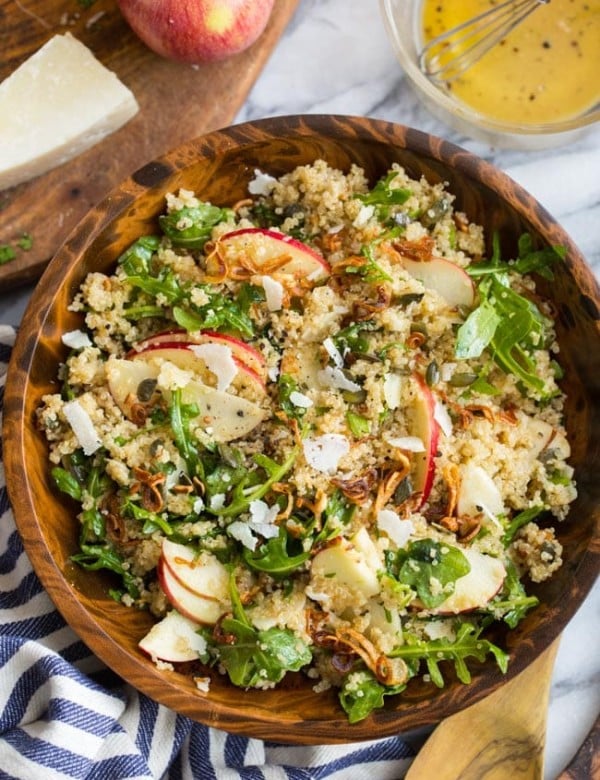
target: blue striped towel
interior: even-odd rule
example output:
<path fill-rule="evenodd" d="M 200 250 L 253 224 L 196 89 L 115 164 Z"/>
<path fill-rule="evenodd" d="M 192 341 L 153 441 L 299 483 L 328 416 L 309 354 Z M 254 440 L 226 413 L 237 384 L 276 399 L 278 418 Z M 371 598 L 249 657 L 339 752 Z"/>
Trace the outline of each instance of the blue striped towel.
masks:
<path fill-rule="evenodd" d="M 398 737 L 343 746 L 288 746 L 234 735 L 198 724 L 169 710 L 125 684 L 97 660 L 60 617 L 33 571 L 16 528 L 6 493 L 0 439 L 0 778 L 24 780 L 57 780 L 61 778 L 84 778 L 91 780 L 213 780 L 358 780 L 367 776 L 381 780 L 398 780 L 404 776 L 414 755 L 412 748 Z M 0 325 L 0 419 L 7 364 L 16 332 Z"/>

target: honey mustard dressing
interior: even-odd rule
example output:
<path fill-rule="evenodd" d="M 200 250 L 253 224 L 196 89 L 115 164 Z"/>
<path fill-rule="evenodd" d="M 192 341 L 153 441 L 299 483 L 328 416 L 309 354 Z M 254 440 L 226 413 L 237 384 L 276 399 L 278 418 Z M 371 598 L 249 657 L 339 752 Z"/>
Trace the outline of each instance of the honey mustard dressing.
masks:
<path fill-rule="evenodd" d="M 447 85 L 450 92 L 459 100 L 491 119 L 529 125 L 572 119 L 593 108 L 600 100 L 600 0 L 552 0 L 549 4 L 536 9 L 527 19 L 466 72 Z M 497 0 L 424 0 L 422 14 L 424 42 L 498 4 Z"/>

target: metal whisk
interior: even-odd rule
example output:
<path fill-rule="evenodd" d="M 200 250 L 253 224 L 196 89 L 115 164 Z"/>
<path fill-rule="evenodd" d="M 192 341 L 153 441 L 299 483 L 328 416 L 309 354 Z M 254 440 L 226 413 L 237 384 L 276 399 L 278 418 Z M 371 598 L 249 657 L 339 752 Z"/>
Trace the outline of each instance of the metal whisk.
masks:
<path fill-rule="evenodd" d="M 537 8 L 546 4 L 551 0 L 508 0 L 449 30 L 431 40 L 422 50 L 419 56 L 419 65 L 424 74 L 431 80 L 438 83 L 448 83 L 467 70 L 488 51 L 505 37 Z"/>

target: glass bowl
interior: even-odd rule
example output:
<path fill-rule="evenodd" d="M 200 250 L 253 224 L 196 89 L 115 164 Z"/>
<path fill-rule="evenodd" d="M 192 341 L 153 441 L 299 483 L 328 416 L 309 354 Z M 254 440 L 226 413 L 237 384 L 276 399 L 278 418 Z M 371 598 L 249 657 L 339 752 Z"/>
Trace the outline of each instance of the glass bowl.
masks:
<path fill-rule="evenodd" d="M 471 138 L 499 147 L 527 150 L 539 150 L 571 143 L 590 131 L 600 117 L 600 103 L 576 118 L 539 124 L 523 124 L 504 122 L 492 119 L 473 109 L 433 83 L 419 67 L 419 55 L 422 45 L 421 18 L 423 0 L 380 0 L 380 6 L 385 26 L 397 58 L 413 89 L 431 113 L 456 130 Z"/>

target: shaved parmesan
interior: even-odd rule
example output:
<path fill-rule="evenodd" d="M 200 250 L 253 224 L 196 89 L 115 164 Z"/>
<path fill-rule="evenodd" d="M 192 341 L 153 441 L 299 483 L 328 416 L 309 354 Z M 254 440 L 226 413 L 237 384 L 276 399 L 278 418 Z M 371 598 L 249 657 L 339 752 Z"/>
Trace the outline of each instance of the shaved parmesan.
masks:
<path fill-rule="evenodd" d="M 436 399 L 434 411 L 434 418 L 442 431 L 446 436 L 450 436 L 452 434 L 453 426 L 449 413 L 445 405 Z"/>
<path fill-rule="evenodd" d="M 490 519 L 495 521 L 498 515 L 503 515 L 506 511 L 501 493 L 491 477 L 482 467 L 469 462 L 462 470 L 461 477 L 461 483 L 458 496 L 458 511 L 460 515 L 475 516 L 482 511 Z"/>
<path fill-rule="evenodd" d="M 321 436 L 313 438 L 308 438 L 303 441 L 303 449 L 305 458 L 308 464 L 321 473 L 332 474 L 336 473 L 339 462 L 350 450 L 350 445 L 346 436 L 339 434 L 325 434 Z"/>
<path fill-rule="evenodd" d="M 313 405 L 313 401 L 307 396 L 297 391 L 291 391 L 289 398 L 290 402 L 295 406 L 301 408 L 308 408 Z"/>
<path fill-rule="evenodd" d="M 248 184 L 248 192 L 253 195 L 268 195 L 274 187 L 276 183 L 276 179 L 272 176 L 264 173 L 258 169 L 254 170 L 255 177 Z"/>
<path fill-rule="evenodd" d="M 385 439 L 391 446 L 405 451 L 414 452 L 422 452 L 426 450 L 423 442 L 418 436 L 405 436 L 403 437 L 388 437 Z"/>
<path fill-rule="evenodd" d="M 327 366 L 327 367 L 318 371 L 317 378 L 320 384 L 327 387 L 355 392 L 361 389 L 360 385 L 348 379 L 344 373 L 340 368 Z"/>
<path fill-rule="evenodd" d="M 189 349 L 206 363 L 207 369 L 217 377 L 217 391 L 223 391 L 227 390 L 238 371 L 231 348 L 227 345 L 212 343 L 207 343 L 196 345 L 190 345 Z"/>
<path fill-rule="evenodd" d="M 400 403 L 401 395 L 402 379 L 400 375 L 391 373 L 393 374 L 386 374 L 384 378 L 383 387 L 384 399 L 389 409 L 393 410 L 399 407 Z"/>
<path fill-rule="evenodd" d="M 265 293 L 267 308 L 272 312 L 281 310 L 283 306 L 284 292 L 283 284 L 269 276 L 261 276 L 261 283 Z"/>
<path fill-rule="evenodd" d="M 326 350 L 333 361 L 336 367 L 342 368 L 344 364 L 344 360 L 342 355 L 335 345 L 332 339 L 329 337 L 323 341 L 323 346 Z"/>
<path fill-rule="evenodd" d="M 72 349 L 82 349 L 86 347 L 92 346 L 92 342 L 89 337 L 84 331 L 79 330 L 75 330 L 62 334 L 61 340 L 64 345 Z"/>
<path fill-rule="evenodd" d="M 405 520 L 400 518 L 396 512 L 386 509 L 382 509 L 377 514 L 376 521 L 379 530 L 385 532 L 388 536 L 397 546 L 401 548 L 405 547 L 409 539 L 414 532 L 415 528 L 411 520 Z"/>
<path fill-rule="evenodd" d="M 63 407 L 63 411 L 65 416 L 86 456 L 90 456 L 100 448 L 101 444 L 101 440 L 88 413 L 76 399 L 67 403 Z"/>
<path fill-rule="evenodd" d="M 276 503 L 270 508 L 267 503 L 261 500 L 255 500 L 250 503 L 249 507 L 251 518 L 251 523 L 269 524 L 273 524 L 275 521 L 279 512 L 279 508 Z"/>
<path fill-rule="evenodd" d="M 238 541 L 249 550 L 254 551 L 258 543 L 257 538 L 253 535 L 248 523 L 238 520 L 237 520 L 227 525 L 227 533 Z"/>

